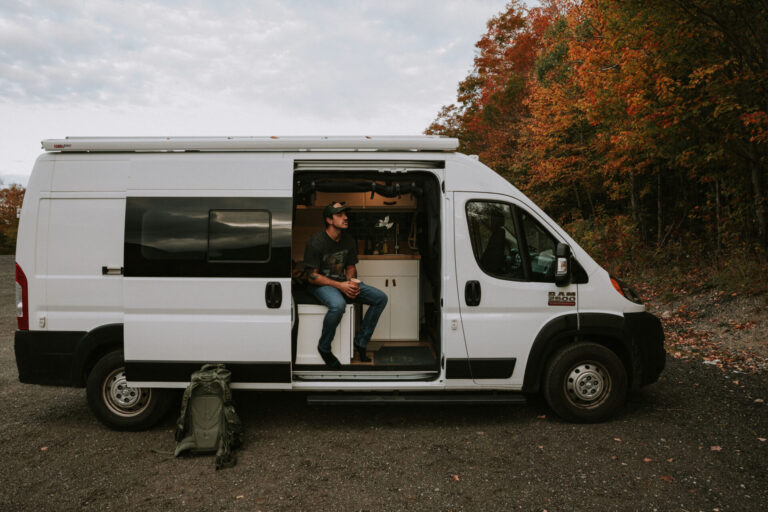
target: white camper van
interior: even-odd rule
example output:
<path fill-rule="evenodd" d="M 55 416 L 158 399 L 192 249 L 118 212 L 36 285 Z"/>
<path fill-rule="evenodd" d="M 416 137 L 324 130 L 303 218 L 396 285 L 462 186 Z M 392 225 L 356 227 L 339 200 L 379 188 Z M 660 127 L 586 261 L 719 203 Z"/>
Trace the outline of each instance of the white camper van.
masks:
<path fill-rule="evenodd" d="M 449 400 L 512 403 L 539 391 L 557 414 L 570 421 L 601 421 L 622 406 L 628 391 L 656 381 L 665 363 L 662 328 L 630 288 L 610 276 L 551 219 L 517 189 L 475 158 L 456 153 L 457 139 L 417 136 L 387 137 L 70 138 L 46 141 L 30 178 L 21 214 L 16 257 L 17 329 L 15 350 L 20 380 L 24 383 L 86 387 L 89 406 L 101 421 L 112 428 L 136 430 L 153 426 L 172 404 L 170 389 L 187 387 L 191 373 L 205 363 L 222 362 L 232 371 L 233 389 L 297 390 L 315 401 Z M 334 201 L 350 206 L 350 231 L 357 241 L 359 279 L 387 293 L 389 301 L 368 346 L 371 362 L 356 360 L 351 344 L 362 313 L 360 305 L 348 304 L 331 346 L 342 368 L 328 370 L 316 350 L 325 309 L 308 293 L 302 277 L 304 246 L 311 235 L 323 229 L 322 208 Z"/>

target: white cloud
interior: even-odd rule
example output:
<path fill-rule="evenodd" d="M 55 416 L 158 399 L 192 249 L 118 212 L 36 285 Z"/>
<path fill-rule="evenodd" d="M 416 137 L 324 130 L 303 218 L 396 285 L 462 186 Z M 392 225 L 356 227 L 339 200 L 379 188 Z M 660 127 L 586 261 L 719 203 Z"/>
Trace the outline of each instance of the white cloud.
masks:
<path fill-rule="evenodd" d="M 217 135 L 399 133 L 419 133 L 431 122 L 441 105 L 454 102 L 457 82 L 471 70 L 474 44 L 484 31 L 487 20 L 505 7 L 505 0 L 406 0 L 252 1 L 220 0 L 129 2 L 114 0 L 31 0 L 0 3 L 0 152 L 0 174 L 28 174 L 41 139 L 74 135 Z"/>

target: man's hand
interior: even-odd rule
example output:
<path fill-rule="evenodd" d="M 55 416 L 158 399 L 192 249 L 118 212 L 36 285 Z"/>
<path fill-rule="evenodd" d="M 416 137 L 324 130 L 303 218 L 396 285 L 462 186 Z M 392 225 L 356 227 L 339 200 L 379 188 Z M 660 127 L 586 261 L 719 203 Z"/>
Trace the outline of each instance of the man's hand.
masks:
<path fill-rule="evenodd" d="M 350 281 L 346 281 L 338 284 L 338 288 L 343 294 L 351 299 L 355 299 L 359 295 L 360 291 L 359 285 Z"/>

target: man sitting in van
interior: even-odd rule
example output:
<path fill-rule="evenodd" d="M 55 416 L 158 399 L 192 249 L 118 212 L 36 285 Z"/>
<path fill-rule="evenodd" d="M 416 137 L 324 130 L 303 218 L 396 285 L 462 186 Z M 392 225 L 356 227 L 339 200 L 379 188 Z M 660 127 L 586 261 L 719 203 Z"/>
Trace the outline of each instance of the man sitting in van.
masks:
<path fill-rule="evenodd" d="M 304 261 L 305 268 L 310 269 L 309 282 L 309 291 L 328 308 L 324 321 L 317 349 L 329 369 L 337 369 L 342 366 L 331 350 L 331 343 L 345 310 L 348 301 L 369 305 L 359 330 L 354 339 L 354 346 L 360 362 L 367 362 L 371 360 L 366 353 L 366 348 L 388 299 L 385 293 L 358 280 L 356 266 L 358 261 L 356 242 L 346 231 L 349 226 L 347 212 L 350 208 L 336 201 L 322 210 L 326 229 L 310 237 L 305 250 Z"/>

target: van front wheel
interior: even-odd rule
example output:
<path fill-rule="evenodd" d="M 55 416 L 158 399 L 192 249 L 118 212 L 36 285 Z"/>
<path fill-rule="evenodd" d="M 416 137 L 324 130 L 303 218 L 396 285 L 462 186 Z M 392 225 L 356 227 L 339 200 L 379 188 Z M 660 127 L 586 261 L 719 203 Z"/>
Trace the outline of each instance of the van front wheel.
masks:
<path fill-rule="evenodd" d="M 618 356 L 611 350 L 599 344 L 588 342 L 579 342 L 564 347 L 553 356 L 545 369 L 544 396 L 549 405 L 557 415 L 568 421 L 583 423 L 590 423 L 604 421 L 613 415 L 625 402 L 628 385 L 626 370 Z"/>
<path fill-rule="evenodd" d="M 165 414 L 170 406 L 170 391 L 165 389 L 132 387 L 128 385 L 125 375 L 123 355 L 122 351 L 117 350 L 107 354 L 98 361 L 88 376 L 87 383 L 87 398 L 90 409 L 103 424 L 115 430 L 136 431 L 152 428 Z"/>

